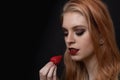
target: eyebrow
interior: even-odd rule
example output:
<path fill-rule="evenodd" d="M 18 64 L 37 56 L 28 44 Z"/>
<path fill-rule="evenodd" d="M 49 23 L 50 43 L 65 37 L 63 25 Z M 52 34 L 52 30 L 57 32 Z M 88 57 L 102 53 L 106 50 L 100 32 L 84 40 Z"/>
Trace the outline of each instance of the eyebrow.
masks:
<path fill-rule="evenodd" d="M 76 25 L 72 27 L 73 30 L 81 28 L 88 28 L 86 26 L 82 25 Z M 65 30 L 67 29 L 65 27 L 61 27 Z"/>

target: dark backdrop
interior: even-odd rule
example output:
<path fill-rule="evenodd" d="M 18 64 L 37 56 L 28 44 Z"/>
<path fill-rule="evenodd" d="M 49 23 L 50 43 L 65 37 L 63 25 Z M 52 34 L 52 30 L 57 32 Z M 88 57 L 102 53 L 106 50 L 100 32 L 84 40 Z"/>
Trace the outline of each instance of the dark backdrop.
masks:
<path fill-rule="evenodd" d="M 66 47 L 65 46 L 65 45 L 61 28 L 60 20 L 60 16 L 61 10 L 64 4 L 67 0 L 46 0 L 44 1 L 39 3 L 37 2 L 33 4 L 32 5 L 32 21 L 33 26 L 32 37 L 32 55 L 31 60 L 27 60 L 26 63 L 28 63 L 32 64 L 31 67 L 27 65 L 25 68 L 25 80 L 39 80 L 39 77 L 38 72 L 40 68 L 41 68 L 49 61 L 50 57 L 54 56 L 55 55 L 59 55 L 59 54 L 63 55 L 64 52 Z M 115 26 L 116 36 L 117 41 L 119 49 L 120 47 L 120 13 L 120 6 L 118 0 L 103 0 L 108 6 L 108 8 L 110 12 L 112 18 Z M 58 68 L 58 76 L 60 76 L 63 68 L 63 63 L 61 63 Z"/>

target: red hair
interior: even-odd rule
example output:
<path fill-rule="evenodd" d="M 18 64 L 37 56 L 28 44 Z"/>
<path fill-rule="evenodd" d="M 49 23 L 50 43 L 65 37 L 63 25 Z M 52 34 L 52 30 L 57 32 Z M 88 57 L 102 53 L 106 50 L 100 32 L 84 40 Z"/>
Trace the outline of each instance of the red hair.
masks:
<path fill-rule="evenodd" d="M 90 33 L 93 43 L 94 47 L 94 51 L 97 57 L 98 63 L 99 66 L 97 67 L 99 68 L 98 73 L 96 77 L 96 80 L 117 80 L 118 73 L 120 70 L 120 56 L 118 47 L 116 42 L 114 26 L 108 10 L 106 5 L 100 0 L 69 0 L 65 5 L 63 10 L 63 14 L 69 12 L 77 12 L 83 15 L 86 19 L 87 20 Z M 71 60 L 70 55 L 66 52 L 64 57 L 65 69 L 65 80 L 86 80 L 86 79 L 88 75 L 87 71 L 83 62 L 76 62 Z M 101 46 L 99 42 L 101 38 L 103 40 L 103 44 Z"/>

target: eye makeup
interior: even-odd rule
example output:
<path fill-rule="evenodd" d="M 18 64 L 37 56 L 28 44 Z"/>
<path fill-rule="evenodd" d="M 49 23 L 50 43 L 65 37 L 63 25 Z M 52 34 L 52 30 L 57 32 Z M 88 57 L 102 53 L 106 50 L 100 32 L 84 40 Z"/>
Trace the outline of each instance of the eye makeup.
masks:
<path fill-rule="evenodd" d="M 75 34 L 78 36 L 82 36 L 84 34 L 85 30 L 86 29 L 77 29 L 79 30 L 75 30 Z"/>
<path fill-rule="evenodd" d="M 79 25 L 72 27 L 71 30 L 72 31 L 76 34 L 74 35 L 81 36 L 82 36 L 86 30 L 86 27 L 82 26 L 77 26 Z M 63 27 L 63 33 L 65 37 L 67 37 L 69 33 L 69 29 L 68 31 L 67 29 Z"/>
<path fill-rule="evenodd" d="M 63 32 L 64 36 L 68 36 L 68 31 L 64 28 L 63 27 Z"/>

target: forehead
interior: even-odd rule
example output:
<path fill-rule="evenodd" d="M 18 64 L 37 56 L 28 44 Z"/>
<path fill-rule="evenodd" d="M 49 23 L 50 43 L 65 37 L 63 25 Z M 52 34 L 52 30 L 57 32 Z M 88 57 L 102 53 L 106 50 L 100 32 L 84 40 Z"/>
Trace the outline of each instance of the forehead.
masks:
<path fill-rule="evenodd" d="M 68 28 L 78 25 L 82 25 L 87 27 L 88 25 L 86 19 L 83 15 L 78 12 L 67 12 L 63 14 L 63 22 L 62 26 L 66 28 Z"/>

